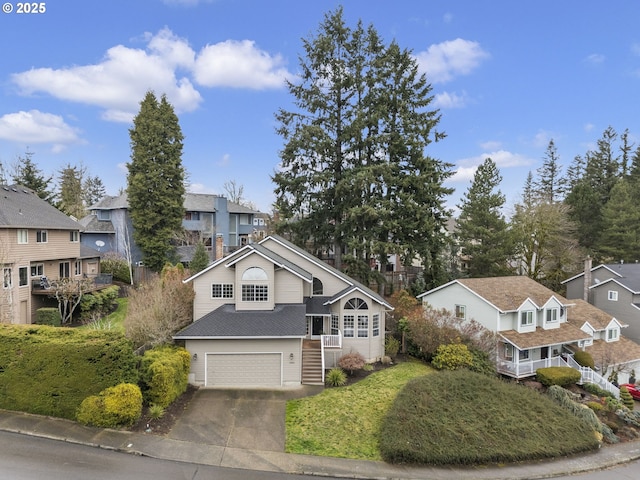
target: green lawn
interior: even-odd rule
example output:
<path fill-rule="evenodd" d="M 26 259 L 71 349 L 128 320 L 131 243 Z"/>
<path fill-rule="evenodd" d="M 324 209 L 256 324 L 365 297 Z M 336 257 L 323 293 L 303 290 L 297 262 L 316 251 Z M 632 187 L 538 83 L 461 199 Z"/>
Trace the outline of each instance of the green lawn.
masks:
<path fill-rule="evenodd" d="M 89 323 L 81 328 L 107 330 L 116 330 L 124 333 L 124 320 L 127 312 L 128 300 L 127 298 L 117 298 L 116 301 L 118 305 L 115 311 L 109 315 L 95 322 Z"/>
<path fill-rule="evenodd" d="M 383 419 L 398 393 L 407 382 L 413 378 L 435 372 L 423 363 L 413 361 L 399 364 L 395 366 L 372 374 L 354 385 L 336 388 L 327 388 L 319 395 L 291 401 L 287 403 L 286 426 L 287 437 L 285 448 L 287 452 L 325 456 L 381 460 L 379 449 L 379 431 Z"/>

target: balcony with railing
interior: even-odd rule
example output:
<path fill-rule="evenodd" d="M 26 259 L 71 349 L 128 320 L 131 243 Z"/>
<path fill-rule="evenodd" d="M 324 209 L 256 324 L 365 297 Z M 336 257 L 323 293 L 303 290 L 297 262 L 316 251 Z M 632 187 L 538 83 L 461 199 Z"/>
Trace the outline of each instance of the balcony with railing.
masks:
<path fill-rule="evenodd" d="M 52 295 L 63 281 L 66 283 L 71 282 L 75 284 L 80 288 L 82 287 L 84 292 L 90 292 L 104 289 L 112 285 L 113 281 L 113 275 L 111 274 L 102 273 L 97 275 L 83 277 L 79 279 L 65 278 L 50 279 L 46 277 L 31 280 L 31 293 L 35 295 Z"/>

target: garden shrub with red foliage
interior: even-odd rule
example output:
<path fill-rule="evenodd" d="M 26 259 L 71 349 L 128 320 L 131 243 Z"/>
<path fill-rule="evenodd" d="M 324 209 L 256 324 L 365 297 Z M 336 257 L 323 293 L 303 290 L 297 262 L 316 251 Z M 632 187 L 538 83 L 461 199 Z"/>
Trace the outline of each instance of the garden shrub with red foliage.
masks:
<path fill-rule="evenodd" d="M 351 374 L 356 371 L 361 370 L 364 366 L 366 362 L 362 354 L 355 352 L 351 352 L 344 355 L 338 360 L 338 365 L 343 369 L 347 371 Z"/>

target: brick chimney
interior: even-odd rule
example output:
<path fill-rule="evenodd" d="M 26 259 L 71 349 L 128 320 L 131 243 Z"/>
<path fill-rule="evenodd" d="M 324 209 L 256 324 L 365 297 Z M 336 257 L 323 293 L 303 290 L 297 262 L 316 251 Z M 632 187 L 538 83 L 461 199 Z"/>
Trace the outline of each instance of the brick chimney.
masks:
<path fill-rule="evenodd" d="M 223 235 L 218 234 L 217 236 L 216 234 L 215 247 L 215 259 L 217 260 L 223 257 L 224 255 L 224 240 Z"/>
<path fill-rule="evenodd" d="M 583 300 L 589 302 L 589 287 L 591 286 L 592 280 L 591 270 L 592 266 L 592 260 L 590 256 L 587 256 L 584 263 L 584 276 L 583 283 L 584 281 L 583 294 Z"/>

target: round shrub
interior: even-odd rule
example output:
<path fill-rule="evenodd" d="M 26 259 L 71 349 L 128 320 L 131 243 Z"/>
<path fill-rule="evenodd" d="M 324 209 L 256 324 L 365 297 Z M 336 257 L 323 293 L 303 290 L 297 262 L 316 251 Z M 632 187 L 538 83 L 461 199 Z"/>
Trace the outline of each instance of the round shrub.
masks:
<path fill-rule="evenodd" d="M 634 408 L 634 400 L 633 398 L 626 387 L 622 386 L 620 388 L 620 399 L 624 406 L 628 408 L 629 410 L 633 410 Z"/>
<path fill-rule="evenodd" d="M 36 319 L 35 323 L 41 325 L 45 325 L 57 327 L 60 327 L 62 323 L 62 319 L 58 308 L 43 307 L 36 310 Z"/>
<path fill-rule="evenodd" d="M 344 355 L 338 360 L 338 364 L 342 369 L 348 371 L 351 375 L 354 372 L 362 369 L 366 363 L 363 355 L 358 352 L 351 352 Z"/>
<path fill-rule="evenodd" d="M 325 380 L 327 385 L 334 387 L 338 387 L 346 385 L 347 378 L 346 373 L 340 368 L 332 368 L 326 375 Z"/>
<path fill-rule="evenodd" d="M 164 408 L 169 405 L 187 389 L 191 358 L 189 352 L 182 348 L 163 346 L 146 351 L 142 358 L 140 370 L 141 374 L 141 383 L 145 401 L 150 404 L 156 404 Z"/>
<path fill-rule="evenodd" d="M 443 370 L 456 370 L 462 368 L 470 368 L 473 364 L 473 356 L 466 345 L 462 344 L 449 344 L 447 345 L 440 345 L 437 349 L 436 354 L 432 360 L 432 364 L 436 369 Z"/>
<path fill-rule="evenodd" d="M 127 426 L 131 425 L 140 418 L 142 411 L 142 395 L 140 389 L 137 385 L 127 383 L 123 383 L 112 387 L 110 387 L 102 391 L 97 395 L 88 397 L 84 399 L 79 408 L 77 414 L 77 421 L 83 424 L 101 427 L 112 427 Z"/>
<path fill-rule="evenodd" d="M 593 358 L 591 354 L 585 351 L 577 351 L 574 355 L 574 360 L 580 365 L 584 367 L 588 367 L 595 370 L 595 363 Z"/>

